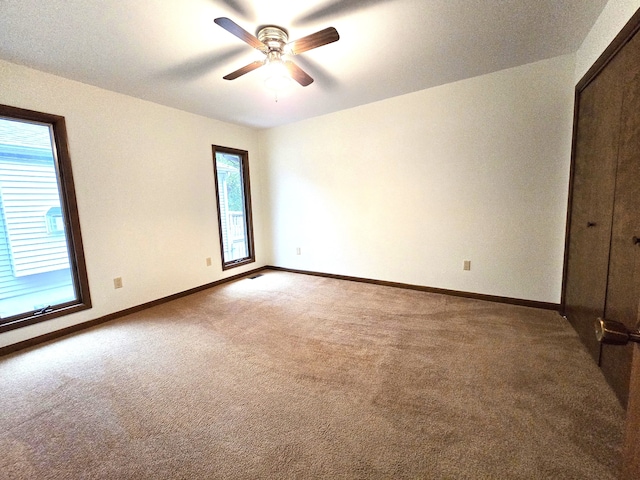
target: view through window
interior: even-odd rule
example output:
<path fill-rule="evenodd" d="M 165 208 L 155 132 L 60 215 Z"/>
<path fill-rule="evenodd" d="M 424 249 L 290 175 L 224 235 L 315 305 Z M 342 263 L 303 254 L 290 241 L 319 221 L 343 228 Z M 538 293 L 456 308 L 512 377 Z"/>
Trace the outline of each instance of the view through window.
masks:
<path fill-rule="evenodd" d="M 66 150 L 66 135 L 62 118 L 8 107 L 0 107 L 0 326 L 11 324 L 24 324 L 20 320 L 45 318 L 73 306 L 88 307 L 88 288 L 78 274 L 78 266 L 84 268 L 83 260 L 78 263 L 79 228 L 76 221 L 72 223 L 67 207 L 72 187 L 70 165 L 62 165 L 69 160 Z M 61 181 L 62 173 L 68 181 L 64 186 Z M 61 140 L 64 145 L 57 145 L 56 139 Z M 83 269 L 82 279 L 87 279 Z"/>
<path fill-rule="evenodd" d="M 246 151 L 213 146 L 219 226 L 222 257 L 222 265 L 224 269 L 255 261 L 253 246 L 248 161 L 248 155 Z"/>

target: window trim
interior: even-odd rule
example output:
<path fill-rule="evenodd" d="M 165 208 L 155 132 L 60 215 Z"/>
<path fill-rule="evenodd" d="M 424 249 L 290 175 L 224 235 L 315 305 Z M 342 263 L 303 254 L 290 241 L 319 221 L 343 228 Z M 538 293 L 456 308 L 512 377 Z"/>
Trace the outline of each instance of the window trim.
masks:
<path fill-rule="evenodd" d="M 74 286 L 78 296 L 77 300 L 56 305 L 43 311 L 33 311 L 0 319 L 0 333 L 23 327 L 91 308 L 91 301 L 79 220 L 71 162 L 69 152 L 65 118 L 62 116 L 29 110 L 0 104 L 0 116 L 9 119 L 37 122 L 51 125 L 55 144 L 54 159 L 59 185 L 61 205 L 69 228 L 65 231 Z"/>
<path fill-rule="evenodd" d="M 255 262 L 255 255 L 251 199 L 250 190 L 250 184 L 249 161 L 248 151 L 215 145 L 212 145 L 214 178 L 218 228 L 221 260 L 223 271 L 240 266 Z M 227 262 L 224 259 L 224 251 L 222 227 L 219 190 L 218 185 L 218 173 L 216 163 L 216 152 L 238 155 L 241 159 L 242 166 L 241 170 L 242 174 L 245 212 L 245 222 L 248 256 L 243 258 Z"/>

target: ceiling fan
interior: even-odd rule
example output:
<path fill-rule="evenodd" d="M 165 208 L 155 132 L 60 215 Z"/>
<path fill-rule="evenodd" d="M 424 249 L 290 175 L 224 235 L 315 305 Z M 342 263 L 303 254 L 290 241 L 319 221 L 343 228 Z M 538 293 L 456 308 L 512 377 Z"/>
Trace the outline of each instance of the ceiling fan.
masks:
<path fill-rule="evenodd" d="M 215 23 L 264 54 L 266 58 L 251 63 L 223 77 L 226 80 L 233 80 L 260 67 L 267 65 L 284 67 L 291 78 L 304 87 L 310 85 L 314 80 L 291 60 L 283 59 L 283 55 L 296 55 L 339 40 L 339 34 L 335 28 L 330 27 L 291 42 L 288 41 L 288 34 L 286 30 L 277 26 L 264 26 L 257 33 L 257 37 L 249 33 L 233 21 L 225 17 L 215 18 Z"/>

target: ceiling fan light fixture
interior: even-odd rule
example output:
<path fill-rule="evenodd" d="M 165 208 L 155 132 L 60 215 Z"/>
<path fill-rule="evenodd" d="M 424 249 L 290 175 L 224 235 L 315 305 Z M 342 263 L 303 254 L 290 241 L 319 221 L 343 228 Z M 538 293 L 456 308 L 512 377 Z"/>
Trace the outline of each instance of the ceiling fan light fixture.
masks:
<path fill-rule="evenodd" d="M 275 92 L 279 92 L 286 89 L 291 85 L 292 81 L 289 71 L 284 64 L 281 58 L 277 57 L 269 60 L 265 67 L 266 73 L 264 83 L 267 88 Z"/>

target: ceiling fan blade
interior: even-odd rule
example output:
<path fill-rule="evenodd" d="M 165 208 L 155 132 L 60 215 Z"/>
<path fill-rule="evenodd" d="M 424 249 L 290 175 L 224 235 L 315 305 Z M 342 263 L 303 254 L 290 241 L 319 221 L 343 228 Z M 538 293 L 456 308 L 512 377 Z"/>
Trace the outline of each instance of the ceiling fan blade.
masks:
<path fill-rule="evenodd" d="M 227 17 L 222 17 L 214 19 L 215 23 L 253 47 L 264 52 L 268 50 L 267 46 L 256 37 L 245 30 Z"/>
<path fill-rule="evenodd" d="M 266 63 L 263 61 L 255 61 L 227 75 L 222 78 L 228 80 L 233 80 L 260 67 Z"/>
<path fill-rule="evenodd" d="M 294 63 L 290 61 L 285 61 L 283 63 L 287 69 L 292 78 L 297 82 L 304 87 L 308 86 L 315 80 L 311 77 L 299 67 Z"/>
<path fill-rule="evenodd" d="M 328 27 L 328 28 L 294 41 L 287 44 L 286 49 L 294 55 L 334 42 L 340 39 L 337 30 L 333 27 Z"/>

